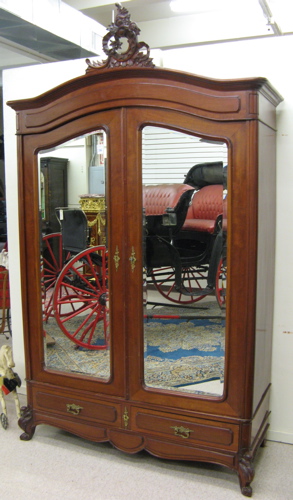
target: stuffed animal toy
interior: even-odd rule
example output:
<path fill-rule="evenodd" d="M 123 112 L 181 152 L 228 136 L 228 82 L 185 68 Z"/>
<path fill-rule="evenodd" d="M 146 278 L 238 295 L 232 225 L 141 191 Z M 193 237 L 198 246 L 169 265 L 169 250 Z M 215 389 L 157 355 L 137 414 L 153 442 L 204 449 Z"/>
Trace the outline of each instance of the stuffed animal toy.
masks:
<path fill-rule="evenodd" d="M 3 345 L 0 350 L 0 400 L 2 408 L 2 412 L 0 416 L 1 425 L 6 430 L 8 426 L 7 410 L 4 395 L 12 394 L 14 398 L 15 402 L 17 416 L 19 419 L 21 415 L 19 399 L 18 400 L 17 387 L 21 387 L 21 381 L 17 373 L 12 370 L 15 366 L 12 353 L 12 348 L 8 345 Z"/>

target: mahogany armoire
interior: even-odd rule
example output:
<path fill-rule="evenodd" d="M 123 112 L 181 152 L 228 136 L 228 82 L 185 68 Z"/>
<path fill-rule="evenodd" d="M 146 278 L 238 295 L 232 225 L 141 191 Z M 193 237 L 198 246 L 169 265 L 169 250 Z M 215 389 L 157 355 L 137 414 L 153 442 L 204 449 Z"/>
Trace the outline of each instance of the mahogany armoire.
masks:
<path fill-rule="evenodd" d="M 223 465 L 237 472 L 242 493 L 249 497 L 252 493 L 251 484 L 254 474 L 253 461 L 258 447 L 263 444 L 269 423 L 269 405 L 273 298 L 274 292 L 276 107 L 283 100 L 264 77 L 233 80 L 216 80 L 153 66 L 146 44 L 137 42 L 138 28 L 130 19 L 126 9 L 118 7 L 118 13 L 102 43 L 108 59 L 100 63 L 87 61 L 86 73 L 37 97 L 8 103 L 16 112 L 17 119 L 21 264 L 27 395 L 28 401 L 19 423 L 24 432 L 20 438 L 27 440 L 32 437 L 38 424 L 47 424 L 55 426 L 92 441 L 108 441 L 124 452 L 135 453 L 144 449 L 154 455 L 165 459 L 209 462 Z M 222 394 L 175 390 L 145 383 L 143 319 L 142 136 L 145 127 L 157 127 L 200 138 L 209 144 L 218 141 L 227 148 L 227 283 L 225 303 L 225 356 Z M 105 378 L 75 371 L 62 371 L 49 365 L 44 334 L 42 307 L 42 271 L 40 259 L 39 153 L 102 129 L 107 134 L 107 229 L 110 339 L 109 356 L 109 373 Z M 122 38 L 128 40 L 128 48 L 123 53 L 120 42 Z"/>

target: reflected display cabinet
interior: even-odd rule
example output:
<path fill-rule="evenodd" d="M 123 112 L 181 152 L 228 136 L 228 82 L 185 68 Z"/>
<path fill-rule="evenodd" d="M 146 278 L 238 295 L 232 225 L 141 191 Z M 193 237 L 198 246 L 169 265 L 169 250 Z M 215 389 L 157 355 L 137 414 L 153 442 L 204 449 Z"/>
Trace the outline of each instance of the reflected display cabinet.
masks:
<path fill-rule="evenodd" d="M 43 225 L 43 231 L 46 233 L 52 233 L 60 230 L 59 223 L 55 215 L 55 207 L 66 207 L 68 202 L 67 189 L 67 174 L 68 160 L 64 158 L 48 157 L 40 159 L 41 165 L 41 209 Z"/>
<path fill-rule="evenodd" d="M 7 103 L 16 111 L 18 136 L 21 269 L 28 402 L 19 421 L 23 440 L 31 439 L 38 424 L 49 424 L 92 441 L 108 441 L 123 452 L 136 453 L 143 449 L 163 459 L 209 462 L 225 466 L 237 472 L 242 493 L 251 497 L 255 455 L 268 430 L 273 298 L 274 293 L 276 107 L 283 100 L 265 78 L 220 81 L 180 72 L 154 67 L 146 44 L 136 42 L 137 30 L 126 9 L 119 7 L 116 17 L 102 43 L 108 59 L 100 64 L 87 61 L 86 73 L 35 98 Z M 40 184 L 39 155 L 76 138 L 97 134 L 97 130 L 106 133 L 108 162 L 105 201 L 106 242 L 93 246 L 87 244 L 87 222 L 82 209 L 65 209 L 60 212 L 61 232 L 46 236 L 47 257 L 40 256 Z M 126 52 L 119 52 L 119 36 L 127 37 L 129 46 Z M 54 345 L 46 345 L 44 331 L 54 338 Z M 54 253 L 49 251 L 54 239 Z"/>

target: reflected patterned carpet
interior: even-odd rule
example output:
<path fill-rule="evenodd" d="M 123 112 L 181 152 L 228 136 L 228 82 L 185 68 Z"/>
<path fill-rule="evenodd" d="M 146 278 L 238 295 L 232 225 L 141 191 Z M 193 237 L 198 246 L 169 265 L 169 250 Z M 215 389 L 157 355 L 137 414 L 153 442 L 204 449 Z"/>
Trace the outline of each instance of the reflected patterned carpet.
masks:
<path fill-rule="evenodd" d="M 97 377 L 103 379 L 109 379 L 110 375 L 110 354 L 109 350 L 101 350 L 95 351 L 82 348 L 78 348 L 74 342 L 65 336 L 58 326 L 53 318 L 50 318 L 45 325 L 45 331 L 55 340 L 55 344 L 45 347 L 46 357 L 46 364 L 47 368 L 65 372 L 76 373 L 80 373 Z M 97 338 L 103 338 L 103 331 L 99 324 L 99 330 L 97 334 Z"/>
<path fill-rule="evenodd" d="M 190 385 L 214 379 L 223 379 L 224 373 L 224 356 L 225 330 L 224 321 L 220 318 L 221 312 L 216 304 L 212 303 L 207 305 L 207 309 L 199 309 L 195 312 L 203 319 L 186 319 L 186 317 L 195 313 L 184 309 L 175 310 L 169 307 L 164 307 L 151 312 L 158 314 L 182 314 L 184 319 L 147 319 L 145 323 L 145 383 L 149 386 L 164 388 L 176 388 Z M 56 325 L 54 319 L 50 319 L 44 328 L 55 340 L 55 344 L 46 348 L 46 364 L 48 368 L 69 372 L 88 374 L 106 380 L 110 377 L 110 358 L 108 350 L 94 351 L 83 349 L 76 349 L 75 344 L 62 333 Z M 101 326 L 98 337 L 103 337 L 102 324 Z M 207 316 L 213 316 L 212 320 Z"/>
<path fill-rule="evenodd" d="M 223 380 L 224 370 L 224 344 L 225 340 L 224 327 L 220 319 L 206 320 L 177 321 L 170 323 L 163 320 L 153 320 L 145 325 L 145 331 L 146 337 L 145 341 L 146 381 L 147 385 L 159 387 L 173 387 L 184 386 L 217 378 Z"/>

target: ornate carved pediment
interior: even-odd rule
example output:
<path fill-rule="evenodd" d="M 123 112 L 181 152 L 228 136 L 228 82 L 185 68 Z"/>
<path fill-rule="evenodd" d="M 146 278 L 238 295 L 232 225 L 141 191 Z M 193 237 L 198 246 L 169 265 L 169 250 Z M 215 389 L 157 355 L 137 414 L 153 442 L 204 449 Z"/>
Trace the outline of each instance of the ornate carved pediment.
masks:
<path fill-rule="evenodd" d="M 131 21 L 129 11 L 116 2 L 117 11 L 114 22 L 109 25 L 107 29 L 109 33 L 106 34 L 103 39 L 103 49 L 108 58 L 101 62 L 97 61 L 92 63 L 89 59 L 85 60 L 88 66 L 87 72 L 98 69 L 105 68 L 133 66 L 146 67 L 154 67 L 154 64 L 149 56 L 150 50 L 148 45 L 144 42 L 138 42 L 137 36 L 139 35 L 140 30 L 135 22 Z M 123 47 L 127 43 L 127 48 Z"/>

